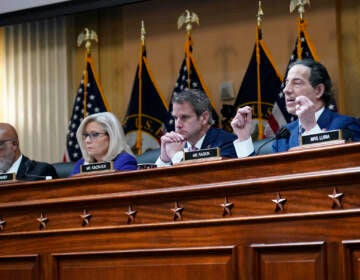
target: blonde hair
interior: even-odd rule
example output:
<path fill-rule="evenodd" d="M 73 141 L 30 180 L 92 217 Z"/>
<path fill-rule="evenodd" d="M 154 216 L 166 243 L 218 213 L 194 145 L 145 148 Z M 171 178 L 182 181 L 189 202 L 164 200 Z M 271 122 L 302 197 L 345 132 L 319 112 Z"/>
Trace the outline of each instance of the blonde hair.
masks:
<path fill-rule="evenodd" d="M 110 161 L 114 159 L 119 153 L 126 152 L 134 156 L 130 148 L 126 142 L 125 134 L 122 127 L 120 123 L 115 115 L 109 112 L 102 112 L 87 116 L 81 123 L 78 129 L 76 134 L 77 140 L 81 150 L 83 158 L 87 162 L 94 162 L 94 158 L 90 156 L 87 152 L 85 148 L 83 139 L 82 134 L 87 132 L 85 130 L 87 125 L 91 122 L 95 122 L 99 124 L 104 128 L 104 132 L 108 133 L 109 139 L 109 145 L 107 153 L 104 158 L 105 161 Z"/>

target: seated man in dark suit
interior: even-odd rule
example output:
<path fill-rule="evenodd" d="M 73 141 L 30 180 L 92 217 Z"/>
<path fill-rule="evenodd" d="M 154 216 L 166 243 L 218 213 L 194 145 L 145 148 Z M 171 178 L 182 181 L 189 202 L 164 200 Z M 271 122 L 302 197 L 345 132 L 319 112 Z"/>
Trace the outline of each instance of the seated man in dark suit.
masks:
<path fill-rule="evenodd" d="M 33 161 L 21 154 L 19 146 L 19 142 L 17 133 L 14 127 L 7 123 L 0 123 L 0 173 L 16 173 L 16 179 L 19 180 L 28 180 L 26 181 L 42 180 L 46 179 L 47 176 L 51 176 L 51 178 L 56 178 L 58 177 L 55 170 L 53 166 L 47 163 Z"/>
<path fill-rule="evenodd" d="M 188 89 L 181 92 L 173 94 L 172 101 L 173 108 L 172 112 L 175 122 L 175 131 L 167 133 L 161 137 L 161 147 L 160 156 L 156 162 L 156 166 L 165 166 L 182 161 L 183 151 L 194 149 L 202 149 L 219 147 L 221 156 L 229 158 L 236 158 L 237 156 L 234 148 L 233 141 L 236 140 L 236 136 L 217 128 L 213 127 L 212 110 L 211 104 L 209 99 L 205 93 L 201 91 L 193 89 Z"/>
<path fill-rule="evenodd" d="M 305 59 L 296 61 L 290 65 L 283 90 L 285 96 L 286 108 L 289 113 L 298 117 L 297 120 L 286 125 L 290 133 L 290 137 L 277 139 L 273 142 L 273 152 L 282 152 L 299 145 L 299 137 L 302 135 L 307 135 L 331 130 L 342 129 L 352 141 L 360 141 L 360 122 L 355 118 L 348 116 L 342 115 L 332 111 L 327 108 L 332 97 L 332 83 L 329 75 L 325 67 L 319 63 L 309 59 Z M 238 140 L 234 142 L 236 149 L 247 150 L 249 155 L 255 151 L 251 147 L 252 143 L 250 133 L 252 118 L 251 108 L 247 106 L 239 109 L 231 124 L 235 133 L 238 137 Z"/>

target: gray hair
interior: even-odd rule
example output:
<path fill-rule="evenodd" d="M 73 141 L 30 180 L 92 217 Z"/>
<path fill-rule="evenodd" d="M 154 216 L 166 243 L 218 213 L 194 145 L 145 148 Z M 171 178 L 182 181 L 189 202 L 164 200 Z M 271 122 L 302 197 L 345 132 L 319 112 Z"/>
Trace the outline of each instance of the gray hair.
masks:
<path fill-rule="evenodd" d="M 190 103 L 194 110 L 197 116 L 200 117 L 204 112 L 208 111 L 209 113 L 209 123 L 211 126 L 214 122 L 212 118 L 212 108 L 210 100 L 206 94 L 202 91 L 197 89 L 186 89 L 180 92 L 174 92 L 173 95 L 172 99 L 172 103 L 177 103 L 181 104 L 185 102 L 186 102 Z"/>
<path fill-rule="evenodd" d="M 92 122 L 95 122 L 99 124 L 104 128 L 104 132 L 108 133 L 109 139 L 109 145 L 107 153 L 104 159 L 106 161 L 110 161 L 114 159 L 117 155 L 123 152 L 133 155 L 131 150 L 126 141 L 125 135 L 122 127 L 120 123 L 115 115 L 109 112 L 102 112 L 87 116 L 81 123 L 78 129 L 76 134 L 77 140 L 81 150 L 83 158 L 87 162 L 93 162 L 94 160 L 87 152 L 84 146 L 84 142 L 82 136 L 83 133 L 86 133 L 85 129 L 87 125 Z"/>

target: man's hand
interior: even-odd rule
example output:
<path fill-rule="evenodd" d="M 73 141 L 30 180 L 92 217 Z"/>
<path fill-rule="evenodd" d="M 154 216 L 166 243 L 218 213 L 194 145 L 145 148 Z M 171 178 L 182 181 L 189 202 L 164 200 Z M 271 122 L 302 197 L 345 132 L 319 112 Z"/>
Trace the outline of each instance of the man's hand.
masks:
<path fill-rule="evenodd" d="M 170 162 L 172 157 L 179 151 L 182 151 L 184 148 L 186 140 L 185 140 L 183 136 L 175 132 L 171 132 L 164 134 L 161 138 L 161 150 L 160 159 L 164 162 Z"/>
<path fill-rule="evenodd" d="M 303 128 L 307 131 L 308 131 L 315 127 L 317 123 L 316 120 L 315 114 L 316 110 L 316 108 L 314 104 L 308 97 L 304 96 L 299 96 L 295 98 L 295 100 L 296 106 L 295 104 L 296 113 Z"/>
<path fill-rule="evenodd" d="M 248 140 L 250 136 L 251 138 L 252 120 L 252 111 L 251 107 L 247 106 L 244 107 L 240 108 L 239 108 L 236 114 L 231 123 L 234 132 L 237 136 L 240 141 Z"/>

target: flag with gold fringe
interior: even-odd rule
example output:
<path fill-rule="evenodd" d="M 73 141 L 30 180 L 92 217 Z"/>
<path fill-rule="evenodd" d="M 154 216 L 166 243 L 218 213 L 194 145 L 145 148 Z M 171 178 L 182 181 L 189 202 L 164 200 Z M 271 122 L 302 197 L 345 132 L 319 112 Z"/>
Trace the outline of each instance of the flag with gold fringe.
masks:
<path fill-rule="evenodd" d="M 178 77 L 174 87 L 173 92 L 180 92 L 186 89 L 195 89 L 202 90 L 209 97 L 212 107 L 212 115 L 214 122 L 214 126 L 218 127 L 219 123 L 219 117 L 216 109 L 215 104 L 212 99 L 208 89 L 200 73 L 196 62 L 193 56 L 192 47 L 192 41 L 191 37 L 189 33 L 187 33 L 184 47 L 185 57 L 182 63 L 180 68 Z M 166 126 L 167 131 L 174 131 L 174 121 L 171 117 Z M 170 99 L 169 111 L 171 114 L 172 106 L 171 101 Z"/>
<path fill-rule="evenodd" d="M 297 27 L 298 25 L 298 32 L 296 42 L 293 50 L 287 67 L 286 72 L 284 77 L 286 77 L 288 70 L 289 65 L 293 62 L 297 60 L 306 59 L 312 59 L 316 61 L 320 61 L 314 46 L 308 34 L 306 29 L 307 25 L 305 19 L 298 18 Z M 296 120 L 296 116 L 289 114 L 286 109 L 285 101 L 285 97 L 281 90 L 279 89 L 277 98 L 274 104 L 271 116 L 269 119 L 269 125 L 274 134 L 283 126 L 292 121 Z M 337 110 L 334 98 L 328 108 L 335 111 Z"/>
<path fill-rule="evenodd" d="M 251 59 L 244 77 L 234 104 L 235 109 L 245 106 L 249 106 L 252 107 L 253 121 L 253 127 L 252 138 L 255 140 L 262 139 L 267 136 L 264 129 L 271 114 L 272 108 L 281 84 L 282 79 L 281 75 L 277 69 L 262 37 L 262 31 L 260 26 L 258 25 L 256 29 L 256 40 Z"/>
<path fill-rule="evenodd" d="M 78 160 L 82 157 L 81 151 L 76 138 L 76 132 L 82 120 L 87 116 L 96 113 L 110 111 L 110 108 L 104 95 L 98 78 L 95 69 L 93 60 L 89 51 L 86 51 L 85 56 L 85 69 L 75 99 L 73 107 L 71 119 L 70 118 L 66 140 L 66 152 L 63 161 L 70 161 L 74 162 Z"/>
<path fill-rule="evenodd" d="M 160 147 L 160 138 L 163 134 L 164 130 L 164 123 L 168 121 L 169 115 L 168 108 L 165 100 L 156 84 L 149 66 L 146 53 L 146 49 L 144 41 L 142 41 L 140 52 L 140 60 L 137 67 L 130 100 L 124 122 L 124 130 L 128 144 L 136 155 L 142 154 L 148 150 L 155 149 Z"/>

